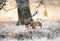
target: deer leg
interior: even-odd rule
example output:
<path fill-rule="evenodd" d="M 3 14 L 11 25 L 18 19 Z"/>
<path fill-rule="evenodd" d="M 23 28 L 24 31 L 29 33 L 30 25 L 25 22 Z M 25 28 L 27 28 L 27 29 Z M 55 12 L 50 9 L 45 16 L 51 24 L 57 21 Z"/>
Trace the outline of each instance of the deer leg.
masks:
<path fill-rule="evenodd" d="M 35 29 L 35 25 L 33 20 L 32 22 L 31 20 L 30 25 L 32 28 L 33 29 Z"/>
<path fill-rule="evenodd" d="M 42 27 L 42 23 L 40 22 L 38 22 L 39 26 Z"/>

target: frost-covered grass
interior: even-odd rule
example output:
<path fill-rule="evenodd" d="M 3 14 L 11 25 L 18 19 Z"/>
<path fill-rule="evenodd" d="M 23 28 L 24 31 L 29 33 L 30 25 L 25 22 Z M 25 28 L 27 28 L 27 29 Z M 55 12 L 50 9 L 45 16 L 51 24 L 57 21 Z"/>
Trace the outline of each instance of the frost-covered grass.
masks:
<path fill-rule="evenodd" d="M 42 28 L 38 26 L 36 26 L 36 29 L 32 29 L 31 27 L 26 28 L 25 25 L 13 26 L 7 26 L 3 28 L 0 28 L 0 41 L 59 41 L 60 39 L 60 23 L 54 22 L 50 23 L 47 21 L 39 21 L 42 22 Z"/>

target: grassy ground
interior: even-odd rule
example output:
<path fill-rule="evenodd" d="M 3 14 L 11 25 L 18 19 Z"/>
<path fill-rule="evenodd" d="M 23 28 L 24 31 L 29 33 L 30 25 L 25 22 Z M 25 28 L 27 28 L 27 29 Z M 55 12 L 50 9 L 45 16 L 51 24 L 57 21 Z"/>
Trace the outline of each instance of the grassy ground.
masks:
<path fill-rule="evenodd" d="M 49 23 L 45 21 L 42 21 L 42 24 L 43 24 L 42 28 L 38 26 L 36 26 L 36 29 L 33 29 L 30 27 L 27 28 L 24 25 L 19 25 L 19 26 L 9 26 L 7 25 L 4 28 L 0 28 L 0 41 L 37 41 L 38 40 L 38 41 L 57 41 L 60 40 L 59 36 L 60 37 L 60 23 Z M 5 23 L 5 24 L 9 24 L 9 23 Z M 11 22 L 10 22 L 11 23 Z M 3 24 L 4 24 L 4 23 Z M 13 23 L 12 24 L 13 24 Z"/>

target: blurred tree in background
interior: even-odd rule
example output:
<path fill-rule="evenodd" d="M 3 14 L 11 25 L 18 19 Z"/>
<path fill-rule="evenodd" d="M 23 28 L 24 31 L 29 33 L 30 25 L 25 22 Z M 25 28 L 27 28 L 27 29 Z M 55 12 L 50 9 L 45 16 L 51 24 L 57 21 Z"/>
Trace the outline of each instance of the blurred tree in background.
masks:
<path fill-rule="evenodd" d="M 6 3 L 6 0 L 0 0 L 0 11 Z"/>
<path fill-rule="evenodd" d="M 19 0 L 17 1 L 18 3 L 17 2 L 18 8 L 18 17 L 19 19 L 17 25 L 19 25 L 19 23 L 24 24 L 25 17 L 26 18 L 32 17 L 31 16 L 29 4 L 29 0 Z"/>

